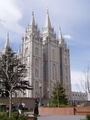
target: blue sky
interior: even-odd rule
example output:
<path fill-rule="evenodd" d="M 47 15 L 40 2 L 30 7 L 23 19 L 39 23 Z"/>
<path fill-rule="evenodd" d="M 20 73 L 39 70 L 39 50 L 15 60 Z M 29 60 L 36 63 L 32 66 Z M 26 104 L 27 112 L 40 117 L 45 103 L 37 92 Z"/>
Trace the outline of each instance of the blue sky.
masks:
<path fill-rule="evenodd" d="M 89 64 L 90 66 L 90 32 L 90 0 L 0 0 L 0 49 L 2 49 L 4 45 L 6 39 L 6 35 L 8 31 L 10 34 L 10 38 L 11 46 L 12 44 L 14 50 L 17 50 L 19 47 L 21 43 L 21 39 L 25 30 L 25 29 L 30 22 L 32 13 L 33 10 L 35 13 L 35 18 L 39 28 L 42 30 L 43 25 L 44 27 L 46 10 L 48 7 L 52 26 L 53 26 L 57 35 L 58 35 L 59 27 L 60 26 L 61 26 L 63 34 L 70 50 L 71 73 L 72 89 L 74 90 L 78 90 L 78 92 L 80 88 L 79 84 L 81 83 L 83 72 L 87 67 Z"/>

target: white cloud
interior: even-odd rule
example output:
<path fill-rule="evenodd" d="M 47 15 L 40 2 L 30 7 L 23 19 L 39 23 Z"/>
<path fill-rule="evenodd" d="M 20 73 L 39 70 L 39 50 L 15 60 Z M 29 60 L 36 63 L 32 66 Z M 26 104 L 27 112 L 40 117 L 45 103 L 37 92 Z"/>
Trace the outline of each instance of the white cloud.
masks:
<path fill-rule="evenodd" d="M 80 82 L 82 78 L 84 73 L 80 71 L 71 71 L 71 79 L 73 84 L 80 83 Z"/>
<path fill-rule="evenodd" d="M 85 81 L 82 80 L 84 80 L 83 76 L 84 78 L 84 73 L 80 71 L 71 71 L 71 78 L 72 90 L 77 91 L 81 91 L 85 89 L 82 87 L 85 87 L 81 84 Z"/>
<path fill-rule="evenodd" d="M 22 17 L 22 15 L 20 11 L 16 5 L 15 2 L 15 0 L 2 0 L 4 1 L 0 0 L 0 24 L 4 25 L 2 26 L 9 30 L 14 31 L 12 32 L 22 33 L 23 31 L 22 25 L 21 27 L 19 24 L 19 22 Z"/>
<path fill-rule="evenodd" d="M 79 0 L 53 0 L 53 3 L 52 0 L 41 0 L 42 4 L 44 7 L 48 7 L 52 13 L 53 14 L 55 13 L 56 16 L 60 16 L 60 19 L 64 20 L 66 19 L 68 25 L 68 21 L 70 21 L 70 23 L 73 22 L 78 22 L 87 21 L 89 19 L 90 21 L 90 16 L 88 16 L 89 10 L 88 12 L 89 4 L 89 3 L 85 1 L 82 2 L 82 0 L 77 1 Z"/>
<path fill-rule="evenodd" d="M 70 35 L 64 35 L 63 37 L 66 39 L 72 39 L 72 36 Z"/>

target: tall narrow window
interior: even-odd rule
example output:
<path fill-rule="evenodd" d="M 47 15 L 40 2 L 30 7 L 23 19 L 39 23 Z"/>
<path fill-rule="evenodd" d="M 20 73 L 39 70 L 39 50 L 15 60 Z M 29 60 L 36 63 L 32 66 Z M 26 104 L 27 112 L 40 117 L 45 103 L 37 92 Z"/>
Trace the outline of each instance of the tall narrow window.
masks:
<path fill-rule="evenodd" d="M 35 67 L 37 67 L 38 69 L 39 65 L 39 59 L 37 57 L 35 60 Z"/>
<path fill-rule="evenodd" d="M 53 72 L 52 75 L 53 73 L 53 80 L 57 80 L 57 71 L 56 66 L 57 65 L 53 64 L 53 70 L 52 68 Z"/>
<path fill-rule="evenodd" d="M 39 71 L 36 67 L 35 72 L 35 77 L 39 77 Z"/>
<path fill-rule="evenodd" d="M 35 55 L 39 55 L 39 50 L 36 46 L 35 51 Z"/>
<path fill-rule="evenodd" d="M 53 49 L 52 52 L 52 58 L 54 61 L 55 57 L 55 49 Z"/>
<path fill-rule="evenodd" d="M 25 56 L 28 56 L 28 47 L 26 47 L 25 52 Z"/>

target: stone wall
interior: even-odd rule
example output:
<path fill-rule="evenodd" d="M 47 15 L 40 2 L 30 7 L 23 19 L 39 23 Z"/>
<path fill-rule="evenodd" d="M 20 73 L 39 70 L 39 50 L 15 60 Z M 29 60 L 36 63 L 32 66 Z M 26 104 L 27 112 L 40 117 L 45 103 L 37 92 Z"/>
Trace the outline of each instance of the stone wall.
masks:
<path fill-rule="evenodd" d="M 35 103 L 35 99 L 31 98 L 13 98 L 12 101 L 12 103 L 16 105 L 17 104 L 22 103 L 20 102 L 25 103 L 25 106 L 30 109 L 34 109 Z M 0 104 L 4 104 L 8 105 L 9 103 L 9 98 L 0 98 Z"/>
<path fill-rule="evenodd" d="M 90 107 L 76 107 L 76 115 L 85 115 L 90 114 Z"/>
<path fill-rule="evenodd" d="M 40 107 L 39 110 L 40 115 L 73 115 L 73 108 L 60 108 L 46 107 Z"/>
<path fill-rule="evenodd" d="M 78 115 L 85 115 L 90 114 L 90 107 L 75 107 L 75 110 L 74 107 L 60 108 L 46 107 L 40 107 L 39 110 L 39 114 L 42 115 L 75 115 L 73 114 Z"/>

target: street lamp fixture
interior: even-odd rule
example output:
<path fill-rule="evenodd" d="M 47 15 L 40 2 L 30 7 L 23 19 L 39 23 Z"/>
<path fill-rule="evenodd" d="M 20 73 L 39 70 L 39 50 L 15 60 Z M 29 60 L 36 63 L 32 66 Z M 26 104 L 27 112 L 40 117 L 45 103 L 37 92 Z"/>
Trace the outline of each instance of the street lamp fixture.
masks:
<path fill-rule="evenodd" d="M 42 87 L 42 85 L 43 84 L 39 83 L 40 95 L 40 106 L 41 104 L 42 100 L 41 102 L 42 93 L 41 89 Z"/>

